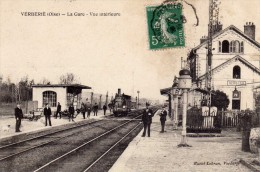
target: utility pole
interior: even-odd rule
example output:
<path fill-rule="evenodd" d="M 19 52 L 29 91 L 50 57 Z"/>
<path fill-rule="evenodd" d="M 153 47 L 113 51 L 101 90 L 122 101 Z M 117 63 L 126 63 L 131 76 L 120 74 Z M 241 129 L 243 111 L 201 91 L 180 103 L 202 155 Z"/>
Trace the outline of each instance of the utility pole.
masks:
<path fill-rule="evenodd" d="M 105 105 L 107 106 L 108 104 L 108 92 L 107 90 L 106 99 Z"/>
<path fill-rule="evenodd" d="M 137 106 L 139 110 L 139 96 L 140 91 L 139 90 L 137 91 L 138 95 L 138 105 L 137 103 L 138 106 Z"/>
<path fill-rule="evenodd" d="M 212 37 L 216 30 L 217 32 L 218 30 L 219 25 L 218 16 L 219 12 L 218 1 L 220 0 L 209 0 L 209 16 L 208 33 L 207 46 L 207 50 L 206 73 L 206 79 L 205 84 L 207 92 L 208 90 L 207 99 L 207 104 L 210 109 L 211 104 L 211 100 L 212 82 L 212 70 L 211 72 L 212 66 L 212 59 L 213 55 L 212 52 L 214 49 L 212 46 Z"/>

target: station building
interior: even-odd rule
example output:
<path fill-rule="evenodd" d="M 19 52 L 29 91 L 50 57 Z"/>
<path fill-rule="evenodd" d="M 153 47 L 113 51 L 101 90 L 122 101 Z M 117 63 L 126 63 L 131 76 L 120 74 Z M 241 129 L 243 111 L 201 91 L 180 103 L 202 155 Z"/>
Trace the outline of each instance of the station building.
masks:
<path fill-rule="evenodd" d="M 248 21 L 244 27 L 244 33 L 236 27 L 232 25 L 223 30 L 221 24 L 215 25 L 212 39 L 213 57 L 212 55 L 211 75 L 212 77 L 211 84 L 214 90 L 218 90 L 222 91 L 228 95 L 230 102 L 228 109 L 232 109 L 243 110 L 248 108 L 253 109 L 255 108 L 254 95 L 259 91 L 260 83 L 260 44 L 255 39 L 255 25 Z M 202 92 L 195 91 L 199 89 L 205 89 L 207 58 L 207 37 L 203 36 L 201 39 L 199 45 L 192 49 L 188 56 L 187 60 L 190 68 L 193 85 L 193 88 L 189 94 L 191 94 L 189 102 L 192 105 L 200 105 L 203 98 Z"/>
<path fill-rule="evenodd" d="M 38 103 L 38 108 L 45 107 L 45 104 L 48 103 L 53 111 L 55 111 L 57 106 L 58 101 L 61 105 L 62 111 L 69 108 L 67 107 L 71 104 L 73 104 L 75 108 L 79 108 L 80 107 L 81 99 L 82 89 L 91 89 L 91 87 L 83 85 L 77 84 L 37 84 L 39 85 L 34 85 L 32 86 L 33 90 L 33 101 L 37 101 Z"/>

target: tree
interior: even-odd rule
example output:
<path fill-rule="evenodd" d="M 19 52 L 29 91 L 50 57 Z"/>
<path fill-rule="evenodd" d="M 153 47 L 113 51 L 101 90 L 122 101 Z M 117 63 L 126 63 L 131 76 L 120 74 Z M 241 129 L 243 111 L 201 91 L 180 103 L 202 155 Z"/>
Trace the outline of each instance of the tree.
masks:
<path fill-rule="evenodd" d="M 230 102 L 230 100 L 229 100 L 227 95 L 223 92 L 219 90 L 215 90 L 217 91 L 213 91 L 211 95 L 211 106 L 216 106 L 218 110 L 222 110 L 222 109 L 226 110 Z"/>
<path fill-rule="evenodd" d="M 66 73 L 68 74 L 61 75 L 60 78 L 60 82 L 58 83 L 63 84 L 79 84 L 80 83 L 78 77 L 77 77 L 72 73 Z"/>
<path fill-rule="evenodd" d="M 1 102 L 10 103 L 14 101 L 15 101 L 15 93 L 14 95 L 15 89 L 15 84 L 11 82 L 11 79 L 9 77 L 5 80 L 7 81 L 2 82 L 0 86 L 0 100 Z"/>
<path fill-rule="evenodd" d="M 48 79 L 44 77 L 39 83 L 40 84 L 44 84 L 44 85 L 48 84 L 52 84 L 51 83 Z"/>
<path fill-rule="evenodd" d="M 24 76 L 26 77 L 22 77 L 18 84 L 19 84 L 19 92 L 21 101 L 25 101 L 32 100 L 32 85 L 34 85 L 34 80 L 32 79 L 33 80 L 29 80 L 28 76 Z"/>

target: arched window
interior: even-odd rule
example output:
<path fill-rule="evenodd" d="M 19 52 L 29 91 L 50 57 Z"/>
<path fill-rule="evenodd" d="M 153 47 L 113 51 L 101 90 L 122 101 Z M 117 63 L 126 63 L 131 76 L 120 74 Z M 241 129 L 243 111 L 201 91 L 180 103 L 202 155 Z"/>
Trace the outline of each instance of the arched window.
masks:
<path fill-rule="evenodd" d="M 225 39 L 222 43 L 222 52 L 225 53 L 229 53 L 229 42 L 226 40 Z"/>
<path fill-rule="evenodd" d="M 47 102 L 51 107 L 55 107 L 57 103 L 57 96 L 56 92 L 52 91 L 45 91 L 41 94 L 43 94 L 43 105 L 44 107 Z"/>
<path fill-rule="evenodd" d="M 235 53 L 240 53 L 240 42 L 236 40 L 237 41 L 231 41 L 230 44 L 230 52 Z"/>
<path fill-rule="evenodd" d="M 233 69 L 233 78 L 236 79 L 240 79 L 241 77 L 241 70 L 239 66 L 234 66 Z"/>
<path fill-rule="evenodd" d="M 233 47 L 233 52 L 238 53 L 240 53 L 240 42 L 236 40 L 235 42 L 234 40 L 234 47 L 233 45 L 234 49 Z"/>

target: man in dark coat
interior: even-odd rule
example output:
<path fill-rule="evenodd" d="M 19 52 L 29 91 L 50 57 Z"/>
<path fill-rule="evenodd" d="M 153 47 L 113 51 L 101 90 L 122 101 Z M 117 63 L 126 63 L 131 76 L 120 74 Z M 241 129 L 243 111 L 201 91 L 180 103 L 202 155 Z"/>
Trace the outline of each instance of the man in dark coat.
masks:
<path fill-rule="evenodd" d="M 61 106 L 59 102 L 58 102 L 56 114 L 56 120 L 59 113 L 60 119 L 61 119 Z"/>
<path fill-rule="evenodd" d="M 147 128 L 148 130 L 148 137 L 150 137 L 150 127 L 152 122 L 152 118 L 154 114 L 153 113 L 151 109 L 149 109 L 149 105 L 147 105 L 145 110 L 144 111 L 142 116 L 142 120 L 144 127 L 144 129 L 142 137 L 145 137 L 146 133 Z"/>
<path fill-rule="evenodd" d="M 87 118 L 90 118 L 91 108 L 92 110 L 91 104 L 89 103 L 87 103 L 86 108 L 87 114 Z"/>
<path fill-rule="evenodd" d="M 97 116 L 98 108 L 98 106 L 96 102 L 95 105 L 93 107 L 94 116 Z"/>
<path fill-rule="evenodd" d="M 73 118 L 74 118 L 74 114 L 75 112 L 73 104 L 72 103 L 69 107 L 69 122 L 71 119 L 74 123 L 75 122 Z"/>
<path fill-rule="evenodd" d="M 22 117 L 23 119 L 23 114 L 22 110 L 19 103 L 18 105 L 17 103 L 17 107 L 13 110 L 15 111 L 16 125 L 16 131 L 14 132 L 21 132 L 20 130 L 21 122 Z"/>
<path fill-rule="evenodd" d="M 86 106 L 82 101 L 81 107 L 81 111 L 83 115 L 84 120 L 85 119 L 86 107 Z"/>
<path fill-rule="evenodd" d="M 163 133 L 166 132 L 164 130 L 166 118 L 167 116 L 167 112 L 164 106 L 164 110 L 163 108 L 161 112 L 159 115 L 160 115 L 161 127 L 161 131 L 159 132 Z"/>
<path fill-rule="evenodd" d="M 44 108 L 45 122 L 45 126 L 47 126 L 47 121 L 49 121 L 49 126 L 53 126 L 51 124 L 51 107 L 50 109 L 49 104 L 46 104 L 46 107 Z"/>
<path fill-rule="evenodd" d="M 103 107 L 104 115 L 106 115 L 107 106 L 105 104 Z"/>

